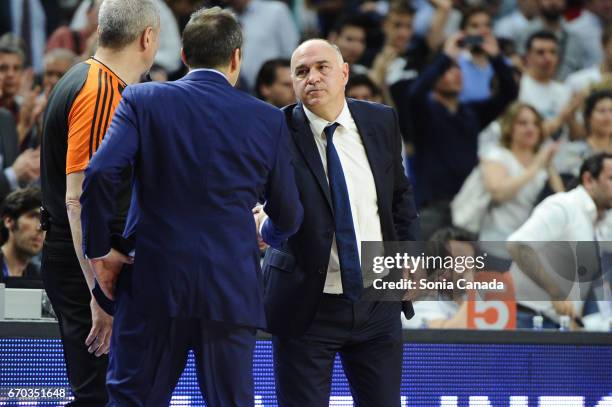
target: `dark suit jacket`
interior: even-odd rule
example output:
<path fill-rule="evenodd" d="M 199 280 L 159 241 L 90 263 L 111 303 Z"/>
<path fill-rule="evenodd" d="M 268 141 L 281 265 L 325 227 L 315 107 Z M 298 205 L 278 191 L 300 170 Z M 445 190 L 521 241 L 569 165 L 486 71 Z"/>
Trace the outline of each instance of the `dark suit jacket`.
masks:
<path fill-rule="evenodd" d="M 265 211 L 286 240 L 301 224 L 302 212 L 288 150 L 289 134 L 281 111 L 234 88 L 218 72 L 196 71 L 175 82 L 149 83 L 127 87 L 102 144 L 86 169 L 82 198 L 83 252 L 90 258 L 102 257 L 109 251 L 111 243 L 109 224 L 122 169 L 133 163 L 134 189 L 125 234 L 135 236 L 135 261 L 130 284 L 135 304 L 145 313 L 173 317 L 201 318 L 254 327 L 265 327 L 259 251 L 252 211 L 262 193 L 266 198 Z"/>
<path fill-rule="evenodd" d="M 7 109 L 0 108 L 0 154 L 2 158 L 2 170 L 11 167 L 19 154 L 18 147 L 18 136 L 15 122 L 11 113 Z M 0 201 L 4 199 L 11 191 L 11 186 L 3 171 L 0 171 Z"/>
<path fill-rule="evenodd" d="M 304 220 L 298 232 L 290 238 L 280 250 L 269 248 L 264 260 L 265 302 L 269 332 L 284 336 L 298 336 L 306 331 L 313 319 L 324 287 L 335 226 L 328 182 L 308 121 L 302 106 L 298 104 L 283 108 L 292 137 L 292 149 L 296 180 L 304 208 Z M 383 105 L 348 99 L 348 106 L 362 139 L 374 178 L 382 233 L 384 241 L 403 241 L 418 240 L 419 231 L 418 218 L 411 187 L 404 173 L 401 155 L 401 140 L 396 112 L 392 109 Z M 412 305 L 405 301 L 404 310 L 409 318 L 413 315 Z"/>

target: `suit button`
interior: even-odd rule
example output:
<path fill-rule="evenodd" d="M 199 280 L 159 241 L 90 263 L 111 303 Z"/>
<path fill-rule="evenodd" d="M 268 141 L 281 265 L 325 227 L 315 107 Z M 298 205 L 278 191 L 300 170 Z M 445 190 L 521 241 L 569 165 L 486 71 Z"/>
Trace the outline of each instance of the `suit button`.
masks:
<path fill-rule="evenodd" d="M 320 268 L 317 270 L 319 274 L 324 274 L 326 273 L 326 269 L 324 268 Z"/>

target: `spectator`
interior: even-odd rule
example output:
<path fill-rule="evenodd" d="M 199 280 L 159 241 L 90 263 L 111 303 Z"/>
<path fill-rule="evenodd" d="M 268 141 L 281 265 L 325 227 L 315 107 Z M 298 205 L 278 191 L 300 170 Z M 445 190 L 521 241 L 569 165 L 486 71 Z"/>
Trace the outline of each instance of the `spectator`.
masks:
<path fill-rule="evenodd" d="M 17 98 L 18 93 L 21 87 L 24 68 L 24 62 L 25 56 L 22 50 L 12 45 L 0 44 L 0 71 L 4 76 L 2 92 L 2 97 L 0 97 L 0 107 L 3 107 L 12 113 L 16 122 L 19 120 L 19 104 Z"/>
<path fill-rule="evenodd" d="M 227 2 L 232 9 L 236 13 L 243 28 L 244 43 L 242 48 L 243 60 L 241 72 L 241 76 L 244 80 L 248 91 L 254 88 L 257 74 L 265 61 L 276 58 L 289 58 L 298 44 L 299 35 L 289 9 L 285 3 L 275 0 L 228 0 Z"/>
<path fill-rule="evenodd" d="M 76 54 L 68 49 L 56 48 L 46 53 L 43 60 L 44 67 L 43 74 L 42 88 L 45 95 L 49 94 L 55 85 L 61 78 L 76 62 Z"/>
<path fill-rule="evenodd" d="M 339 23 L 331 30 L 328 40 L 339 48 L 345 62 L 349 64 L 350 75 L 355 74 L 363 74 L 367 72 L 367 68 L 365 66 L 358 64 L 364 53 L 366 48 L 366 24 L 361 17 L 350 17 L 341 19 Z"/>
<path fill-rule="evenodd" d="M 586 0 L 584 8 L 579 17 L 569 23 L 569 27 L 579 33 L 582 38 L 586 53 L 586 62 L 587 66 L 601 63 L 603 58 L 603 54 L 600 40 L 606 27 L 612 23 L 612 3 L 607 0 Z"/>
<path fill-rule="evenodd" d="M 571 90 L 567 85 L 554 80 L 555 72 L 559 62 L 559 53 L 558 40 L 553 33 L 546 31 L 540 31 L 532 34 L 528 39 L 526 45 L 526 71 L 521 77 L 519 100 L 534 107 L 545 120 L 545 131 L 547 135 L 552 135 L 562 128 L 566 124 L 570 124 L 573 130 L 579 126 L 575 121 L 575 112 L 581 101 L 578 97 L 573 99 Z M 571 131 L 575 134 L 580 131 Z"/>
<path fill-rule="evenodd" d="M 612 153 L 612 91 L 608 90 L 594 91 L 586 100 L 584 111 L 584 122 L 586 127 L 587 135 L 586 140 L 579 140 L 561 145 L 558 153 L 555 158 L 554 163 L 559 173 L 565 175 L 567 179 L 574 179 L 578 177 L 580 168 L 585 159 L 595 154 L 603 152 Z"/>
<path fill-rule="evenodd" d="M 603 59 L 601 63 L 576 72 L 567 77 L 566 83 L 572 90 L 574 93 L 583 92 L 589 87 L 594 84 L 602 81 L 607 76 L 612 75 L 612 26 L 609 26 L 603 33 L 598 43 L 601 43 L 603 48 Z"/>
<path fill-rule="evenodd" d="M 46 41 L 46 20 L 45 11 L 42 5 L 42 0 L 26 0 L 18 1 L 12 0 L 0 2 L 0 14 L 9 18 L 0 18 L 0 35 L 7 33 L 11 33 L 24 41 L 22 64 L 27 67 L 32 66 L 37 74 L 42 72 L 42 58 Z"/>
<path fill-rule="evenodd" d="M 32 258 L 40 253 L 42 249 L 45 232 L 41 230 L 40 223 L 41 191 L 36 188 L 28 188 L 12 192 L 5 199 L 2 210 L 3 230 L 2 230 L 5 241 L 0 250 L 0 263 L 2 267 L 2 274 L 0 278 L 0 282 L 7 282 L 14 278 L 40 279 L 40 265 L 33 262 Z"/>
<path fill-rule="evenodd" d="M 267 61 L 263 64 L 258 74 L 256 82 L 255 91 L 258 98 L 267 102 L 279 108 L 295 103 L 296 99 L 291 78 L 290 60 L 280 58 Z"/>
<path fill-rule="evenodd" d="M 414 302 L 415 318 L 408 320 L 402 317 L 403 327 L 408 328 L 461 329 L 466 329 L 468 325 L 467 314 L 467 296 L 466 290 L 457 288 L 456 281 L 460 275 L 468 281 L 472 281 L 474 271 L 469 269 L 460 274 L 450 270 L 441 269 L 437 270 L 427 270 L 427 278 L 432 281 L 451 281 L 455 283 L 453 290 L 435 290 L 431 293 L 421 293 L 425 296 Z M 454 258 L 459 256 L 470 257 L 475 257 L 476 249 L 473 244 L 476 239 L 475 234 L 453 227 L 448 227 L 436 231 L 429 240 L 427 256 L 439 256 L 443 258 L 450 255 Z"/>
<path fill-rule="evenodd" d="M 554 192 L 561 192 L 564 188 L 560 177 L 552 165 L 552 161 L 558 146 L 554 144 L 543 145 L 545 138 L 542 118 L 534 108 L 522 103 L 516 103 L 510 107 L 501 120 L 502 135 L 500 146 L 489 149 L 481 159 L 481 170 L 485 190 L 491 195 L 492 203 L 487 210 L 482 222 L 479 241 L 503 242 L 527 220 L 537 200 L 540 193 L 547 181 Z M 499 244 L 491 244 L 486 252 L 507 261 L 510 266 L 510 255 L 504 250 L 500 250 Z"/>
<path fill-rule="evenodd" d="M 491 17 L 488 11 L 483 7 L 475 7 L 465 10 L 461 23 L 461 28 L 465 34 L 465 50 L 459 55 L 458 62 L 463 78 L 463 86 L 460 95 L 461 102 L 479 101 L 490 97 L 491 93 L 491 84 L 494 74 L 486 52 L 483 51 L 481 45 L 484 38 L 491 35 Z"/>
<path fill-rule="evenodd" d="M 477 162 L 477 139 L 479 132 L 504 111 L 510 102 L 516 98 L 518 90 L 511 71 L 500 55 L 496 39 L 491 35 L 485 37 L 482 46 L 489 58 L 499 84 L 496 94 L 480 102 L 460 103 L 459 96 L 462 86 L 461 72 L 455 61 L 462 49 L 460 45 L 464 33 L 457 33 L 449 38 L 445 45 L 443 54 L 427 67 L 412 85 L 409 94 L 411 114 L 415 130 L 415 153 L 414 168 L 416 177 L 417 193 L 422 209 L 420 218 L 423 237 L 428 238 L 434 231 L 451 224 L 449 204 Z"/>
<path fill-rule="evenodd" d="M 497 21 L 494 26 L 494 34 L 499 38 L 510 40 L 516 45 L 522 37 L 523 33 L 528 27 L 530 23 L 537 15 L 538 11 L 537 0 L 517 0 L 517 9 L 513 12 Z"/>
<path fill-rule="evenodd" d="M 582 314 L 581 292 L 585 295 L 590 288 L 590 282 L 582 275 L 579 287 L 575 279 L 561 277 L 565 263 L 561 264 L 552 271 L 549 267 L 545 267 L 541 258 L 546 257 L 547 263 L 554 260 L 540 249 L 547 247 L 552 251 L 560 246 L 560 242 L 591 242 L 595 240 L 602 242 L 611 241 L 610 214 L 612 201 L 612 154 L 600 153 L 587 159 L 583 164 L 580 171 L 580 185 L 568 192 L 559 193 L 547 198 L 535 208 L 528 220 L 508 238 L 508 247 L 514 263 L 509 271 L 515 283 L 517 302 L 517 328 L 531 328 L 533 315 L 542 314 L 545 319 L 544 327 L 557 327 L 560 315 L 568 315 L 576 321 Z M 556 256 L 561 258 L 568 254 L 564 248 L 563 253 L 559 252 Z M 549 242 L 557 242 L 552 247 Z M 571 271 L 573 277 L 576 270 Z"/>
<path fill-rule="evenodd" d="M 347 97 L 362 100 L 379 103 L 383 103 L 382 93 L 376 84 L 366 75 L 354 75 L 350 76 L 346 86 L 345 92 Z"/>
<path fill-rule="evenodd" d="M 162 32 L 159 38 L 160 43 L 158 51 L 155 58 L 155 63 L 161 66 L 171 75 L 182 68 L 180 59 L 181 37 L 178 26 L 177 20 L 166 1 L 162 0 L 154 0 L 160 11 L 160 24 Z M 90 7 L 93 0 L 83 0 L 75 12 L 70 27 L 71 30 L 80 30 L 88 25 L 88 20 L 87 11 Z M 88 52 L 87 57 L 94 54 L 95 50 L 90 47 Z"/>
<path fill-rule="evenodd" d="M 57 28 L 50 37 L 47 43 L 46 48 L 47 52 L 57 48 L 67 49 L 80 56 L 85 58 L 89 55 L 85 55 L 90 46 L 91 42 L 96 40 L 97 36 L 98 16 L 99 6 L 102 0 L 84 1 L 83 4 L 87 5 L 85 13 L 86 17 L 84 26 L 77 30 L 73 30 L 68 26 L 62 26 Z"/>
<path fill-rule="evenodd" d="M 533 34 L 544 30 L 553 33 L 557 40 L 558 54 L 560 59 L 558 66 L 555 72 L 557 79 L 563 80 L 570 74 L 585 67 L 592 65 L 587 63 L 584 45 L 579 34 L 566 24 L 563 17 L 563 14 L 566 8 L 566 0 L 538 0 L 538 5 L 539 17 L 534 19 L 523 33 L 517 44 L 520 53 L 524 53 L 527 41 Z"/>
<path fill-rule="evenodd" d="M 415 1 L 414 3 L 417 10 L 414 19 L 414 26 L 415 34 L 424 37 L 430 32 L 437 22 L 436 14 L 439 10 L 439 6 L 442 2 L 425 0 L 427 1 Z M 463 0 L 451 0 L 444 5 L 449 8 L 445 11 L 445 16 L 441 32 L 442 36 L 442 40 L 459 31 L 462 14 L 460 10 L 464 8 L 465 5 Z"/>

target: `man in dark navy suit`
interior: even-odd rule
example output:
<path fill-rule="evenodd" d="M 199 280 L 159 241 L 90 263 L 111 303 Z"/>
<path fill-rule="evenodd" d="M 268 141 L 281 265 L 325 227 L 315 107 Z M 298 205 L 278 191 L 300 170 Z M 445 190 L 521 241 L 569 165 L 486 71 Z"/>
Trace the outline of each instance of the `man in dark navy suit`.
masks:
<path fill-rule="evenodd" d="M 264 262 L 265 304 L 269 330 L 275 335 L 273 339 L 278 401 L 280 407 L 319 407 L 328 405 L 334 357 L 340 355 L 356 406 L 387 407 L 399 406 L 402 353 L 401 310 L 410 318 L 413 313 L 410 302 L 364 301 L 364 282 L 360 267 L 360 242 L 365 241 L 401 241 L 416 240 L 418 235 L 418 220 L 410 185 L 404 174 L 401 155 L 401 140 L 395 110 L 379 104 L 345 99 L 344 92 L 349 70 L 339 51 L 325 40 L 310 40 L 299 46 L 292 55 L 291 66 L 294 88 L 300 102 L 284 109 L 292 138 L 291 146 L 297 184 L 304 207 L 304 220 L 298 232 L 278 249 L 268 248 Z M 264 211 L 258 219 L 265 232 L 267 223 Z"/>
<path fill-rule="evenodd" d="M 289 134 L 281 111 L 234 88 L 240 71 L 242 37 L 240 25 L 231 13 L 215 8 L 194 13 L 183 33 L 183 60 L 191 70 L 185 77 L 175 82 L 145 84 L 127 87 L 103 142 L 86 171 L 82 197 L 83 247 L 104 293 L 117 301 L 112 334 L 108 386 L 112 406 L 167 406 L 186 362 L 188 351 L 194 350 L 199 385 L 209 406 L 253 406 L 252 361 L 256 328 L 266 326 L 258 247 L 252 210 L 260 196 L 266 197 L 265 210 L 271 218 L 262 235 L 269 241 L 282 241 L 296 231 L 301 222 L 303 210 L 299 200 L 288 148 Z M 134 192 L 125 234 L 135 240 L 134 271 L 118 270 L 131 259 L 114 249 L 108 226 L 121 171 L 131 164 L 134 170 Z"/>

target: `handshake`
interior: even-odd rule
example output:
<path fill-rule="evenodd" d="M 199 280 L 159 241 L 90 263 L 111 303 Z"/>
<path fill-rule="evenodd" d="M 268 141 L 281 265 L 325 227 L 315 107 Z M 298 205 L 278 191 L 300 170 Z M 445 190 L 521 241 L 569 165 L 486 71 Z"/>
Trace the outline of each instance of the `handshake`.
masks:
<path fill-rule="evenodd" d="M 252 210 L 255 222 L 256 228 L 256 232 L 259 248 L 261 251 L 265 250 L 268 246 L 264 241 L 261 235 L 261 227 L 268 217 L 263 209 L 263 205 L 256 205 Z"/>

